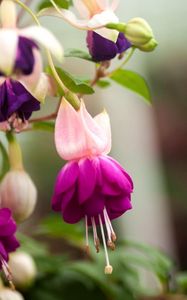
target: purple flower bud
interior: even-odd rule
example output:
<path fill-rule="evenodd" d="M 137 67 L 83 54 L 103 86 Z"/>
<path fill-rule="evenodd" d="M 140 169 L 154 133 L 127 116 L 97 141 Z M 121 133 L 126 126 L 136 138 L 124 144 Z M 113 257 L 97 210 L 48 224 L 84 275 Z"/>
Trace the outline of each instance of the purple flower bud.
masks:
<path fill-rule="evenodd" d="M 87 46 L 92 57 L 96 62 L 104 61 L 113 59 L 117 54 L 121 54 L 122 53 L 131 47 L 131 43 L 127 40 L 123 33 L 119 33 L 116 43 L 112 41 L 105 38 L 93 31 L 88 31 L 87 36 Z"/>
<path fill-rule="evenodd" d="M 2 122 L 8 120 L 15 112 L 17 116 L 17 117 L 24 121 L 24 120 L 28 120 L 31 115 L 33 111 L 36 111 L 40 109 L 40 102 L 36 99 L 34 97 L 20 82 L 10 79 L 6 79 L 0 86 L 0 122 Z"/>

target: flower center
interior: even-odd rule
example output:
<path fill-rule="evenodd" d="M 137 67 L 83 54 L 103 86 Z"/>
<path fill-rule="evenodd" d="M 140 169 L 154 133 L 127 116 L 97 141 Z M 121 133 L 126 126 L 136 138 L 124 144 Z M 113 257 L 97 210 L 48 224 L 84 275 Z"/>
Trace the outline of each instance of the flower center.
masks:
<path fill-rule="evenodd" d="M 112 250 L 115 250 L 115 247 L 116 235 L 114 231 L 109 217 L 106 209 L 105 207 L 102 213 L 103 214 L 99 214 L 98 217 L 101 234 L 104 248 L 106 263 L 105 270 L 105 274 L 111 274 L 113 270 L 112 266 L 110 264 L 107 246 Z M 100 241 L 97 232 L 95 217 L 91 217 L 91 222 L 93 231 L 94 243 L 96 250 L 97 254 L 99 252 L 100 248 Z M 89 245 L 88 230 L 88 218 L 86 214 L 85 218 L 86 236 L 86 250 L 88 253 L 89 249 Z M 106 227 L 107 237 L 107 242 L 106 239 L 103 224 L 103 219 Z"/>
<path fill-rule="evenodd" d="M 82 0 L 85 6 L 86 6 L 90 13 L 90 17 L 91 17 L 100 12 L 101 12 L 101 9 L 97 3 L 96 0 L 88 0 L 90 1 L 86 0 Z"/>

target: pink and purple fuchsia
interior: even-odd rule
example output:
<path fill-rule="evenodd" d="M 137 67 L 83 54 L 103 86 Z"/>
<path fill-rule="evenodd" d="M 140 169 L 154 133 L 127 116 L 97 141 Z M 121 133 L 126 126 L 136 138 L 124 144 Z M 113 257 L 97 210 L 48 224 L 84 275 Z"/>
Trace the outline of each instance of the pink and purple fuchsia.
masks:
<path fill-rule="evenodd" d="M 112 268 L 110 265 L 107 250 L 107 246 L 114 250 L 115 244 L 116 236 L 111 223 L 112 220 L 120 216 L 128 210 L 132 208 L 131 201 L 131 194 L 133 190 L 133 184 L 132 180 L 125 170 L 114 159 L 107 155 L 111 147 L 110 121 L 106 111 L 92 119 L 82 102 L 81 107 L 79 111 L 75 111 L 67 101 L 63 99 L 57 118 L 55 132 L 55 140 L 58 153 L 64 159 L 69 161 L 59 173 L 56 182 L 52 203 L 53 209 L 62 213 L 63 219 L 68 223 L 76 223 L 83 219 L 85 220 L 86 230 L 86 246 L 89 247 L 88 240 L 88 226 L 92 226 L 93 230 L 95 248 L 99 251 L 99 241 L 96 224 L 100 226 L 106 255 L 106 264 L 105 273 L 112 273 Z M 107 237 L 107 243 L 104 234 L 103 223 L 106 227 Z"/>

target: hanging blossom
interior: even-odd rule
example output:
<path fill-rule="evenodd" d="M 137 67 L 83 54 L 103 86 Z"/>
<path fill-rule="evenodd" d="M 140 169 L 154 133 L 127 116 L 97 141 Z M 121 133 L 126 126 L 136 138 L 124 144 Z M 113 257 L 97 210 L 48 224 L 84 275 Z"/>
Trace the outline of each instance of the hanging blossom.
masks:
<path fill-rule="evenodd" d="M 12 283 L 12 278 L 11 273 L 9 269 L 9 267 L 7 263 L 9 259 L 9 253 L 13 252 L 19 247 L 19 243 L 16 238 L 15 235 L 16 229 L 17 227 L 15 222 L 12 217 L 11 212 L 9 209 L 5 208 L 1 209 L 0 210 L 0 266 L 4 272 L 6 277 L 10 283 L 11 285 Z"/>
<path fill-rule="evenodd" d="M 89 248 L 88 235 L 88 227 L 92 226 L 93 229 L 94 243 L 98 253 L 100 243 L 96 225 L 100 226 L 106 258 L 106 262 L 105 273 L 109 274 L 113 271 L 110 264 L 107 250 L 107 246 L 113 250 L 115 247 L 116 235 L 111 224 L 111 220 L 117 218 L 131 208 L 131 194 L 133 190 L 133 183 L 130 177 L 117 161 L 107 155 L 110 151 L 111 147 L 111 132 L 108 114 L 104 112 L 98 115 L 94 118 L 88 113 L 82 101 L 78 112 L 63 98 L 58 114 L 55 127 L 55 141 L 57 150 L 61 158 L 68 161 L 59 173 L 57 178 L 52 201 L 52 206 L 53 210 L 61 212 L 64 220 L 68 223 L 76 223 L 83 219 L 85 220 L 86 232 L 86 247 Z M 105 237 L 103 223 L 106 227 L 107 237 Z"/>
<path fill-rule="evenodd" d="M 111 23 L 118 23 L 119 21 L 118 17 L 116 16 L 114 12 L 117 7 L 119 1 L 115 0 L 111 2 L 112 1 L 106 0 L 75 0 L 72 2 L 82 18 L 83 19 L 78 19 L 75 14 L 68 10 L 60 9 L 55 5 L 55 8 L 51 8 L 43 9 L 40 13 L 40 15 L 50 15 L 60 17 L 64 19 L 68 22 L 73 26 L 80 29 L 87 30 L 87 45 L 90 53 L 93 59 L 97 62 L 101 61 L 110 60 L 118 54 L 120 54 L 127 50 L 132 45 L 126 38 L 124 34 L 114 30 L 103 28 L 106 24 Z"/>
<path fill-rule="evenodd" d="M 32 112 L 40 109 L 40 101 L 43 101 L 48 91 L 48 78 L 43 72 L 42 60 L 38 44 L 38 42 L 48 49 L 60 62 L 63 56 L 63 51 L 61 46 L 54 36 L 45 28 L 38 26 L 32 26 L 21 29 L 16 28 L 16 11 L 15 4 L 10 0 L 5 0 L 1 3 L 0 12 L 2 28 L 0 30 L 0 100 L 0 122 L 7 121 L 16 125 L 18 125 L 20 121 L 28 120 L 32 113 Z"/>

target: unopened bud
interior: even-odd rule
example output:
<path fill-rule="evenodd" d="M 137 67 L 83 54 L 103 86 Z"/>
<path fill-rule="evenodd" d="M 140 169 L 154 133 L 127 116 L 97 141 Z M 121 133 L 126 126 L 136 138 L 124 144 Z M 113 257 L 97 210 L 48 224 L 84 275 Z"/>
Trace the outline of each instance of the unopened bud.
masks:
<path fill-rule="evenodd" d="M 16 287 L 21 289 L 25 289 L 31 286 L 36 277 L 37 273 L 37 270 L 36 265 L 32 257 L 28 254 L 24 252 L 17 252 L 12 254 L 11 253 L 9 260 L 9 265 L 11 270 L 13 281 Z"/>
<path fill-rule="evenodd" d="M 3 208 L 5 207 L 11 210 L 14 218 L 17 222 L 21 222 L 28 218 L 32 213 L 35 207 L 37 198 L 37 191 L 35 186 L 29 175 L 23 170 L 11 170 L 6 174 L 1 183 L 0 188 L 0 207 Z"/>
<path fill-rule="evenodd" d="M 139 49 L 145 52 L 150 52 L 154 50 L 157 46 L 158 44 L 157 42 L 154 38 L 152 39 L 146 44 L 138 47 Z"/>
<path fill-rule="evenodd" d="M 5 289 L 0 290 L 0 300 L 24 300 L 23 296 L 18 292 L 17 291 L 13 291 L 7 288 L 3 288 Z"/>
<path fill-rule="evenodd" d="M 124 32 L 126 37 L 132 44 L 133 45 L 139 48 L 147 44 L 151 41 L 153 40 L 156 42 L 154 38 L 154 35 L 152 29 L 148 23 L 144 19 L 140 18 L 133 18 L 127 23 L 125 28 L 125 32 Z"/>

